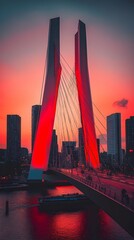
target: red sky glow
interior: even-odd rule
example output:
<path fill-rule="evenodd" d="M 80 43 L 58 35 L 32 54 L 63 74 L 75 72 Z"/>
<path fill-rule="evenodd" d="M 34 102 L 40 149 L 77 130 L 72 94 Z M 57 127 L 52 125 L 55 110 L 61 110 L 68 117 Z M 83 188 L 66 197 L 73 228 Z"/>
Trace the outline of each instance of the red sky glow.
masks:
<path fill-rule="evenodd" d="M 123 16 L 123 9 L 120 10 L 120 18 L 112 18 L 111 15 L 102 14 L 102 9 L 99 13 L 97 8 L 88 12 L 84 6 L 80 11 L 80 4 L 76 10 L 68 6 L 67 10 L 63 10 L 63 4 L 59 10 L 52 8 L 52 3 L 50 10 L 44 8 L 45 5 L 38 7 L 35 12 L 35 6 L 30 10 L 25 7 L 20 16 L 16 14 L 17 10 L 13 9 L 8 17 L 6 15 L 6 6 L 3 5 L 3 21 L 0 25 L 1 32 L 0 45 L 0 148 L 6 148 L 6 114 L 17 114 L 21 116 L 22 126 L 22 146 L 28 148 L 31 152 L 31 107 L 36 104 L 40 104 L 40 98 L 44 67 L 46 60 L 46 50 L 48 38 L 48 31 L 49 19 L 53 17 L 61 16 L 61 31 L 60 35 L 61 47 L 61 53 L 70 65 L 73 70 L 74 68 L 74 36 L 77 31 L 78 20 L 80 19 L 86 24 L 87 32 L 88 63 L 91 89 L 93 101 L 103 114 L 105 116 L 117 112 L 121 112 L 122 124 L 122 139 L 125 139 L 125 119 L 134 116 L 133 97 L 134 67 L 133 69 L 134 57 L 133 42 L 130 23 L 128 14 L 123 18 L 126 23 L 123 30 L 120 20 Z M 115 106 L 113 103 L 124 98 L 129 101 L 126 107 Z M 102 133 L 107 133 L 101 128 Z M 121 145 L 125 147 L 123 140 Z M 128 23 L 129 28 L 125 28 Z M 103 124 L 107 123 L 103 119 Z"/>

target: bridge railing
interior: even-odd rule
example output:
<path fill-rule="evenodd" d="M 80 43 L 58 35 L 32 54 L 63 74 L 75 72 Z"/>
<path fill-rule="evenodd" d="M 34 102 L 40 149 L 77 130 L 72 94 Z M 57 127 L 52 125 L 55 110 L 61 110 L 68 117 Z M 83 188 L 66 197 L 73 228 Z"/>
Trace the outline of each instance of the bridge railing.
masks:
<path fill-rule="evenodd" d="M 74 172 L 72 171 L 66 170 L 56 169 L 57 171 L 62 172 L 62 173 L 87 185 L 97 191 L 98 191 L 103 194 L 109 197 L 123 205 L 133 211 L 134 211 L 134 199 L 130 197 L 125 196 L 127 195 L 122 195 L 122 191 L 119 189 L 115 187 L 97 181 L 91 180 L 86 179 L 84 176 L 80 176 L 72 173 Z"/>

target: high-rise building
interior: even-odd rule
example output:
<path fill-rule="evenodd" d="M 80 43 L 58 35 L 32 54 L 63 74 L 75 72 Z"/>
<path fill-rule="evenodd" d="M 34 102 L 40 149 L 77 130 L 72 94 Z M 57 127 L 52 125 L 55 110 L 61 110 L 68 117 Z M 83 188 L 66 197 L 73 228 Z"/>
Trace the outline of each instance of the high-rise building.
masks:
<path fill-rule="evenodd" d="M 131 116 L 128 120 L 127 118 L 125 123 L 126 129 L 126 154 L 127 160 L 130 166 L 134 167 L 134 116 Z"/>
<path fill-rule="evenodd" d="M 20 155 L 21 139 L 21 117 L 18 115 L 7 115 L 7 160 L 10 161 L 17 161 L 20 159 Z"/>
<path fill-rule="evenodd" d="M 49 166 L 52 167 L 53 166 L 58 167 L 59 163 L 58 162 L 58 148 L 57 139 L 56 130 L 53 130 L 52 138 L 50 151 L 49 160 Z"/>
<path fill-rule="evenodd" d="M 111 162 L 112 164 L 116 164 L 120 165 L 122 163 L 121 154 L 121 114 L 119 113 L 115 113 L 108 116 L 107 117 L 107 148 L 108 154 L 111 158 Z"/>
<path fill-rule="evenodd" d="M 34 141 L 37 128 L 40 114 L 41 109 L 41 105 L 33 105 L 32 108 L 32 151 L 33 149 Z"/>
<path fill-rule="evenodd" d="M 6 158 L 6 149 L 0 149 L 0 162 L 5 162 Z"/>
<path fill-rule="evenodd" d="M 78 153 L 79 157 L 79 163 L 84 164 L 85 166 L 86 163 L 85 158 L 84 145 L 83 130 L 84 129 L 80 128 L 78 130 L 78 141 L 79 155 Z"/>
<path fill-rule="evenodd" d="M 100 157 L 100 140 L 101 139 L 97 138 L 97 143 L 98 153 Z"/>
<path fill-rule="evenodd" d="M 20 155 L 22 159 L 28 156 L 29 153 L 27 148 L 23 147 L 21 147 L 20 151 Z"/>
<path fill-rule="evenodd" d="M 62 163 L 60 163 L 60 166 L 63 167 L 71 168 L 74 167 L 75 159 L 76 142 L 74 141 L 63 141 L 62 144 Z"/>

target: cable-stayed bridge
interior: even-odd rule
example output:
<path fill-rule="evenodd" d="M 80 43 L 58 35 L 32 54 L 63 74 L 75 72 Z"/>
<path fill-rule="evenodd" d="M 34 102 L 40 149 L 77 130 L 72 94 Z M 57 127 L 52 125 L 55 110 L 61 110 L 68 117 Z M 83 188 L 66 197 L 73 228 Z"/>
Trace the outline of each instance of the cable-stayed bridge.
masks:
<path fill-rule="evenodd" d="M 84 151 L 86 164 L 96 168 L 100 166 L 99 156 L 97 146 L 95 127 L 94 120 L 92 101 L 90 86 L 89 76 L 88 71 L 87 50 L 86 35 L 86 28 L 84 23 L 80 21 L 78 25 L 78 30 L 75 35 L 75 81 L 75 85 L 77 90 L 77 94 L 74 89 L 73 81 L 69 82 L 66 76 L 67 72 L 66 67 L 62 74 L 60 47 L 60 28 L 59 26 L 60 22 L 60 18 L 55 18 L 50 20 L 49 31 L 49 36 L 47 54 L 47 63 L 46 70 L 45 83 L 42 101 L 42 105 L 35 137 L 30 170 L 29 175 L 29 180 L 41 180 L 42 176 L 42 172 L 47 170 L 48 166 L 49 157 L 52 138 L 52 135 L 56 110 L 58 97 L 59 95 L 59 107 L 61 111 L 61 115 L 64 119 L 64 122 L 60 118 L 58 122 L 62 123 L 63 134 L 67 134 L 68 140 L 70 137 L 70 132 L 73 134 L 74 128 L 71 123 L 71 120 L 68 109 L 74 118 L 76 108 L 71 102 L 71 95 L 77 96 L 78 100 L 77 102 L 74 98 L 74 104 L 78 103 L 79 109 L 79 113 L 77 116 L 81 123 L 84 146 Z M 71 126 L 71 131 L 68 131 L 68 126 Z M 58 109 L 57 114 L 58 116 Z"/>
<path fill-rule="evenodd" d="M 105 118 L 99 109 L 95 104 L 92 104 L 92 99 L 88 69 L 86 35 L 86 28 L 83 22 L 79 21 L 78 30 L 75 35 L 75 70 L 72 70 L 60 51 L 60 26 L 59 28 L 60 18 L 50 19 L 49 32 L 49 36 L 47 54 L 47 61 L 45 79 L 45 83 L 42 89 L 42 105 L 35 137 L 31 163 L 29 174 L 28 178 L 29 182 L 42 182 L 42 174 L 48 170 L 49 161 L 53 136 L 53 129 L 55 129 L 58 137 L 58 145 L 60 150 L 65 147 L 64 155 L 57 159 L 59 160 L 53 162 L 53 166 L 57 165 L 60 170 L 54 169 L 53 172 L 58 175 L 61 175 L 82 191 L 93 201 L 109 214 L 123 227 L 131 234 L 134 236 L 132 224 L 134 217 L 133 207 L 131 202 L 129 203 L 129 207 L 123 204 L 118 200 L 119 196 L 118 192 L 114 190 L 114 196 L 111 189 L 108 191 L 109 182 L 104 186 L 97 174 L 100 164 L 99 154 L 96 137 L 96 131 L 103 136 L 102 131 L 106 131 L 104 120 Z M 89 181 L 92 179 L 85 179 L 84 177 L 77 174 L 78 165 L 83 165 L 93 170 L 97 177 L 98 181 Z M 82 143 L 80 154 L 73 155 L 74 147 L 77 149 L 78 145 L 78 129 L 81 129 Z M 73 169 L 70 174 L 66 168 L 67 168 Z M 62 168 L 65 162 L 64 171 Z M 96 112 L 94 115 L 93 107 Z M 80 155 L 83 155 L 82 160 Z M 67 163 L 71 165 L 66 166 Z"/>

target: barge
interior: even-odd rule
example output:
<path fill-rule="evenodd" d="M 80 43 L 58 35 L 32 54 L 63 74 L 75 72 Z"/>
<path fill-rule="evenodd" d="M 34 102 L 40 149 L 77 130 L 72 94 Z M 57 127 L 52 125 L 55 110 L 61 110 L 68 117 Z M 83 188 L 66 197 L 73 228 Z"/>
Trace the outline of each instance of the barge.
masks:
<path fill-rule="evenodd" d="M 63 194 L 59 196 L 49 196 L 41 197 L 38 199 L 39 207 L 40 209 L 49 210 L 68 210 L 73 208 L 79 208 L 85 206 L 85 203 L 89 202 L 89 199 L 83 194 L 75 193 L 73 194 Z"/>

